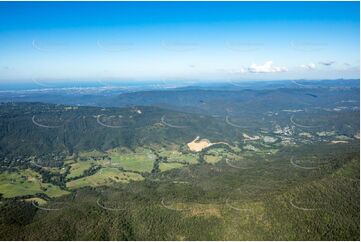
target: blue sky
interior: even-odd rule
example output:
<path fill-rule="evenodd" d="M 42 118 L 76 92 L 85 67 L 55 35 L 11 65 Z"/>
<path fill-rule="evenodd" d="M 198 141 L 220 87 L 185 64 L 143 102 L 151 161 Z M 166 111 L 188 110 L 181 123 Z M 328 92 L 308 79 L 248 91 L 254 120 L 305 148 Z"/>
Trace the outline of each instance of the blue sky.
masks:
<path fill-rule="evenodd" d="M 87 80 L 224 80 L 264 80 L 359 78 L 359 34 L 359 2 L 167 2 L 64 2 L 60 3 L 28 2 L 0 2 L 0 81 L 30 81 L 34 79 L 82 81 Z"/>

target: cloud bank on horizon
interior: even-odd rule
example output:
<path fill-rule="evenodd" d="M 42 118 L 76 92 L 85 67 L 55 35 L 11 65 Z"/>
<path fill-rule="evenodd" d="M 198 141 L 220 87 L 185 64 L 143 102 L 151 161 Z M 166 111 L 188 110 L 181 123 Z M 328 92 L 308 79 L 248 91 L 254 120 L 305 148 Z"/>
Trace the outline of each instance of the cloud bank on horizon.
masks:
<path fill-rule="evenodd" d="M 289 70 L 285 67 L 279 67 L 273 66 L 273 62 L 271 61 L 267 61 L 264 65 L 260 65 L 252 64 L 248 69 L 250 73 L 271 73 L 282 72 L 286 72 Z"/>
<path fill-rule="evenodd" d="M 360 27 L 359 2 L 102 2 L 0 2 L 0 82 L 13 81 L 24 81 L 36 78 L 52 80 L 95 80 L 103 78 L 144 80 L 185 79 L 210 80 L 236 80 L 320 79 L 359 78 Z"/>

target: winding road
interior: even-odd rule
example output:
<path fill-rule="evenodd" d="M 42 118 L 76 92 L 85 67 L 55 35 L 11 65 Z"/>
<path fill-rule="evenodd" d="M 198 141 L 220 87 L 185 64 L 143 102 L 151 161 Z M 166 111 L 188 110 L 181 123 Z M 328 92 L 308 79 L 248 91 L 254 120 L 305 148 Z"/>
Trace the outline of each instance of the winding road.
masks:
<path fill-rule="evenodd" d="M 293 203 L 293 199 L 292 198 L 289 202 L 292 207 L 299 210 L 306 211 L 311 211 L 320 210 L 317 208 L 305 208 L 297 206 Z"/>
<path fill-rule="evenodd" d="M 233 206 L 230 204 L 229 203 L 229 198 L 227 198 L 226 201 L 226 206 L 227 206 L 232 209 L 239 211 L 252 211 L 252 209 L 246 208 L 240 208 Z"/>
<path fill-rule="evenodd" d="M 226 158 L 226 164 L 233 168 L 240 169 L 250 169 L 254 167 L 242 167 L 236 166 L 228 162 L 230 161 Z"/>
<path fill-rule="evenodd" d="M 100 119 L 100 117 L 103 115 L 98 115 L 96 118 L 98 124 L 99 124 L 104 127 L 111 128 L 122 128 L 126 126 L 118 125 L 108 125 L 103 123 Z"/>
<path fill-rule="evenodd" d="M 188 126 L 173 125 L 168 123 L 163 119 L 165 119 L 165 115 L 161 117 L 161 123 L 169 127 L 174 128 L 180 128 L 178 129 L 188 128 Z"/>
<path fill-rule="evenodd" d="M 293 120 L 294 116 L 293 114 L 290 118 L 291 123 L 295 125 L 296 126 L 304 128 L 317 128 L 322 126 L 320 125 L 315 126 L 307 125 L 302 125 L 297 123 Z"/>
<path fill-rule="evenodd" d="M 106 207 L 100 203 L 100 198 L 99 198 L 96 203 L 97 203 L 98 206 L 103 209 L 111 211 L 123 211 L 127 209 L 123 208 L 110 208 Z"/>
<path fill-rule="evenodd" d="M 191 208 L 184 209 L 174 208 L 165 204 L 164 201 L 164 199 L 161 200 L 161 205 L 165 208 L 171 210 L 177 211 L 181 211 L 190 210 Z"/>
<path fill-rule="evenodd" d="M 49 128 L 53 129 L 62 127 L 62 125 L 55 126 L 51 126 L 38 123 L 35 119 L 35 114 L 32 118 L 33 125 L 34 124 L 37 126 L 44 128 Z"/>
<path fill-rule="evenodd" d="M 231 122 L 228 115 L 226 115 L 225 122 L 231 126 L 235 127 L 236 128 L 249 128 L 252 126 L 242 126 L 235 124 Z"/>
<path fill-rule="evenodd" d="M 41 207 L 34 203 L 36 202 L 32 201 L 32 205 L 37 208 L 41 210 L 48 211 L 57 211 L 63 209 L 61 208 L 47 208 Z"/>
<path fill-rule="evenodd" d="M 298 168 L 305 169 L 318 169 L 321 167 L 305 167 L 297 164 L 293 161 L 293 157 L 290 158 L 290 163 L 294 166 Z"/>

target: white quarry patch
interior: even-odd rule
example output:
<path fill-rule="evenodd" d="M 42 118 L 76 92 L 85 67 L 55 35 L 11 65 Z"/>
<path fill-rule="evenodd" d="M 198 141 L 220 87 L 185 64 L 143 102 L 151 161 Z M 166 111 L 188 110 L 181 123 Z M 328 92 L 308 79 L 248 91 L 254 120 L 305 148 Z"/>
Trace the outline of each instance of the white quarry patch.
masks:
<path fill-rule="evenodd" d="M 313 137 L 310 133 L 304 132 L 300 133 L 297 135 L 309 138 L 312 138 Z"/>
<path fill-rule="evenodd" d="M 220 142 L 212 143 L 207 139 L 200 139 L 200 138 L 198 135 L 194 140 L 186 144 L 191 151 L 195 152 L 199 152 L 206 148 L 211 146 L 213 145 L 220 144 L 224 144 L 229 146 L 230 147 L 231 147 L 228 143 L 224 142 Z"/>
<path fill-rule="evenodd" d="M 331 136 L 336 135 L 336 132 L 334 131 L 323 131 L 319 132 L 316 132 L 317 135 L 321 137 Z"/>
<path fill-rule="evenodd" d="M 282 141 L 281 142 L 282 145 L 295 145 L 296 144 L 291 138 L 287 137 L 283 137 L 285 136 L 281 137 Z"/>
<path fill-rule="evenodd" d="M 342 103 L 355 103 L 356 101 L 356 103 L 360 101 L 357 100 L 343 100 L 339 102 Z"/>
<path fill-rule="evenodd" d="M 245 140 L 253 140 L 251 141 L 255 140 L 259 140 L 260 138 L 260 136 L 255 135 L 257 136 L 250 136 L 244 133 L 243 132 L 243 136 Z"/>
<path fill-rule="evenodd" d="M 275 134 L 281 134 L 287 136 L 292 136 L 293 134 L 293 132 L 292 127 L 287 126 L 283 128 L 281 126 L 277 125 L 276 124 L 275 129 L 273 132 Z"/>
<path fill-rule="evenodd" d="M 264 114 L 270 117 L 273 116 L 277 116 L 278 114 L 278 112 L 274 112 L 268 111 L 270 112 L 267 112 Z"/>
<path fill-rule="evenodd" d="M 293 113 L 297 112 L 301 112 L 304 110 L 300 109 L 292 109 L 294 110 L 290 109 L 285 109 L 287 110 L 281 110 L 284 112 L 289 112 Z"/>
<path fill-rule="evenodd" d="M 68 111 L 69 110 L 77 110 L 78 108 L 79 107 L 68 106 L 63 108 L 65 109 L 64 110 Z"/>
<path fill-rule="evenodd" d="M 360 132 L 359 132 L 355 134 L 354 137 L 356 139 L 360 139 Z"/>
<path fill-rule="evenodd" d="M 280 125 L 276 125 L 275 127 L 275 131 L 274 129 L 273 133 L 278 134 L 282 134 L 283 131 Z"/>
<path fill-rule="evenodd" d="M 288 136 L 292 136 L 293 134 L 292 128 L 288 126 L 284 127 L 282 134 Z"/>
<path fill-rule="evenodd" d="M 255 147 L 249 144 L 243 147 L 245 150 L 255 151 L 259 151 L 260 150 Z"/>
<path fill-rule="evenodd" d="M 205 139 L 198 140 L 201 138 L 198 135 L 195 139 L 187 144 L 188 147 L 191 151 L 198 152 L 204 149 L 205 148 L 209 147 L 211 144 L 209 140 Z"/>
<path fill-rule="evenodd" d="M 348 109 L 348 107 L 340 106 L 342 107 L 337 107 L 333 108 L 333 111 L 340 111 Z"/>
<path fill-rule="evenodd" d="M 265 136 L 264 138 L 263 136 L 263 141 L 266 143 L 273 143 L 277 141 L 277 139 L 273 137 L 269 136 Z"/>
<path fill-rule="evenodd" d="M 330 142 L 333 144 L 344 143 L 350 143 L 348 141 L 342 140 L 335 140 Z"/>
<path fill-rule="evenodd" d="M 135 110 L 134 108 L 134 112 L 139 113 L 137 114 L 142 114 L 142 111 L 140 109 L 136 108 Z"/>
<path fill-rule="evenodd" d="M 336 138 L 340 140 L 351 140 L 353 139 L 349 137 L 344 135 L 339 135 L 334 138 Z"/>

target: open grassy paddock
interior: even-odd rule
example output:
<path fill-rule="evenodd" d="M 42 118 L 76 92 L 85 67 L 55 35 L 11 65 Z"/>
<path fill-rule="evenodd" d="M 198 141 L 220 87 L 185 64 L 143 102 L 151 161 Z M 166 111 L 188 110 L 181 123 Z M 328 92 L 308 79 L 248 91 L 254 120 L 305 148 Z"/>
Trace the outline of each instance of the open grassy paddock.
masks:
<path fill-rule="evenodd" d="M 140 175 L 135 173 L 129 172 L 123 172 L 116 168 L 101 168 L 100 170 L 95 173 L 95 174 L 78 179 L 71 181 L 66 184 L 69 189 L 74 189 L 87 186 L 95 187 L 109 185 L 120 182 L 121 183 L 126 183 L 130 181 L 136 181 L 141 180 L 144 178 Z"/>

